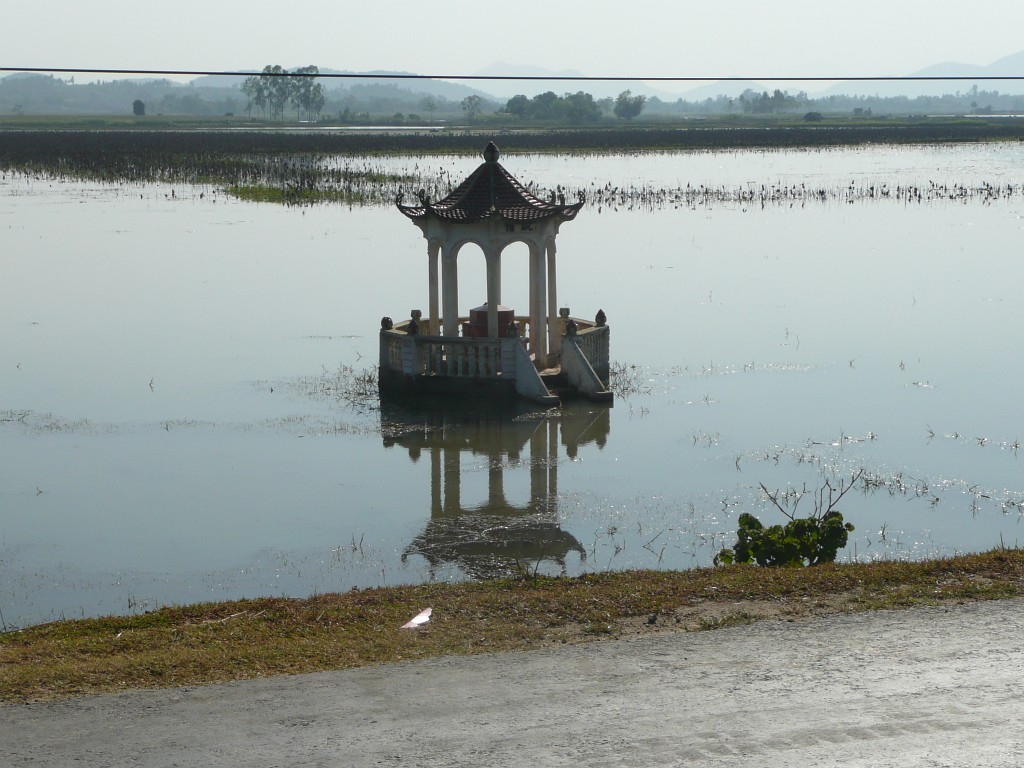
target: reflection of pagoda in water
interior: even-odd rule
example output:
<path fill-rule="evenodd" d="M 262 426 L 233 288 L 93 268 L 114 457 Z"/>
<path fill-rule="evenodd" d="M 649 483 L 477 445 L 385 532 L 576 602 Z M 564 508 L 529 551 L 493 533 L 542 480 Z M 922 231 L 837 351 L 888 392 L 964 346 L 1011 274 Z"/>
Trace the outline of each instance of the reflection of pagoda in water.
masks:
<path fill-rule="evenodd" d="M 513 419 L 508 415 L 485 419 L 459 420 L 443 413 L 424 421 L 423 428 L 405 432 L 396 438 L 385 437 L 385 446 L 399 445 L 407 449 L 412 460 L 419 461 L 425 452 L 430 462 L 430 518 L 424 530 L 408 545 L 401 559 L 417 554 L 428 561 L 432 573 L 444 566 L 455 565 L 469 577 L 481 579 L 505 576 L 519 568 L 533 569 L 544 563 L 555 563 L 563 574 L 571 552 L 585 560 L 586 550 L 574 536 L 559 526 L 557 477 L 559 458 L 575 458 L 580 447 L 592 442 L 602 449 L 610 431 L 609 409 L 591 406 L 562 411 L 554 418 L 537 415 Z M 467 506 L 463 500 L 463 460 L 478 461 L 479 471 L 486 472 L 487 492 L 483 502 Z M 528 473 L 529 491 L 526 501 L 510 502 L 506 496 L 506 476 L 513 474 L 508 481 L 520 486 Z"/>

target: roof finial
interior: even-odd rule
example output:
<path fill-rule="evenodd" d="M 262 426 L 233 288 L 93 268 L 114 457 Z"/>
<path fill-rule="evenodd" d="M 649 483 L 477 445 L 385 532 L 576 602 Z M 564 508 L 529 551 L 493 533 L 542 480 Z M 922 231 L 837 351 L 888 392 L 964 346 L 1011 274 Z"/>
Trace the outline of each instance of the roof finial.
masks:
<path fill-rule="evenodd" d="M 499 152 L 497 147 L 492 140 L 490 141 L 484 151 L 483 156 L 486 162 L 496 162 L 499 156 Z"/>

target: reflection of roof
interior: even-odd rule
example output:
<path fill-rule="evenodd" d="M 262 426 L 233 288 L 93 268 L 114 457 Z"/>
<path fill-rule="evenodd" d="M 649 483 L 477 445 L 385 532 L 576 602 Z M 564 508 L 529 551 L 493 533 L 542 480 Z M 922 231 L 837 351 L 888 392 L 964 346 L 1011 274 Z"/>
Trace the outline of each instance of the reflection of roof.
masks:
<path fill-rule="evenodd" d="M 404 563 L 410 555 L 418 555 L 426 559 L 432 572 L 440 566 L 455 565 L 472 579 L 491 579 L 513 575 L 520 567 L 536 568 L 539 563 L 554 563 L 564 575 L 569 553 L 576 552 L 582 563 L 586 558 L 586 550 L 572 534 L 559 528 L 557 522 L 539 518 L 535 515 L 470 514 L 449 518 L 432 518 L 422 533 L 413 540 L 401 556 Z"/>
<path fill-rule="evenodd" d="M 519 222 L 537 221 L 553 217 L 569 220 L 574 218 L 584 203 L 583 199 L 574 204 L 566 205 L 562 194 L 556 202 L 555 196 L 547 203 L 534 196 L 499 163 L 497 146 L 490 142 L 484 152 L 485 162 L 444 199 L 433 204 L 421 189 L 419 196 L 420 206 L 403 206 L 401 194 L 397 201 L 398 209 L 410 219 L 420 220 L 432 217 L 451 222 L 474 223 L 497 217 L 508 221 Z"/>

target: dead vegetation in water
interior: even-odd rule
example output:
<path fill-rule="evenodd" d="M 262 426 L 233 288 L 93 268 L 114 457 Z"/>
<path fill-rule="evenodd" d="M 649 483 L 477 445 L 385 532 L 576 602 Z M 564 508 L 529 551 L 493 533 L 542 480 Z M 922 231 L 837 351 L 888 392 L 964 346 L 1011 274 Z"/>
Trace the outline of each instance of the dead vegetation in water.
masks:
<path fill-rule="evenodd" d="M 309 399 L 332 402 L 342 405 L 358 413 L 363 413 L 379 410 L 378 366 L 359 368 L 350 364 L 340 364 L 333 372 L 324 366 L 319 374 L 286 382 L 282 385 Z"/>
<path fill-rule="evenodd" d="M 626 399 L 632 396 L 649 395 L 652 391 L 649 374 L 645 369 L 634 364 L 628 364 L 620 362 L 612 362 L 609 371 L 609 387 L 616 397 Z"/>
<path fill-rule="evenodd" d="M 478 582 L 368 589 L 299 599 L 272 598 L 166 608 L 139 616 L 63 621 L 0 634 L 0 700 L 8 702 L 49 699 L 138 688 L 173 687 L 397 662 L 428 657 L 528 649 L 654 632 L 711 630 L 762 620 L 794 620 L 824 614 L 1018 597 L 1024 595 L 1024 550 L 1000 549 L 986 553 L 922 562 L 883 562 L 822 565 L 804 569 L 775 569 L 741 566 L 685 571 L 629 571 L 553 579 L 525 569 L 518 578 Z M 426 607 L 434 608 L 430 622 L 416 631 L 399 627 Z"/>
<path fill-rule="evenodd" d="M 6 410 L 0 412 L 0 429 L 7 427 L 21 430 L 27 434 L 60 433 L 91 434 L 105 434 L 117 431 L 117 427 L 109 424 L 99 424 L 86 419 L 66 419 L 49 412 L 39 412 L 31 410 Z"/>
<path fill-rule="evenodd" d="M 27 131 L 6 131 L 0 147 L 0 171 L 23 174 L 30 179 L 85 180 L 114 185 L 183 184 L 212 187 L 240 200 L 298 206 L 334 204 L 353 206 L 393 205 L 399 193 L 422 190 L 435 201 L 453 191 L 453 177 L 444 169 L 417 159 L 440 155 L 477 155 L 486 137 L 480 133 L 372 134 L 156 131 Z M 941 124 L 847 125 L 840 130 L 800 125 L 768 127 L 734 126 L 688 130 L 650 128 L 585 131 L 529 131 L 493 136 L 508 153 L 558 152 L 578 156 L 759 149 L 811 149 L 825 152 L 831 147 L 866 144 L 934 143 L 1021 139 L 1024 121 L 972 122 Z M 758 208 L 884 202 L 904 205 L 977 202 L 985 204 L 1024 196 L 1024 185 L 1008 183 L 897 184 L 878 179 L 831 185 L 786 184 L 770 180 L 739 185 L 682 184 L 670 186 L 624 184 L 596 181 L 579 186 L 553 189 L 527 181 L 527 189 L 542 200 L 558 193 L 574 200 L 582 194 L 594 212 L 706 208 L 722 205 L 748 210 Z M 397 170 L 381 160 L 407 157 L 409 165 Z"/>

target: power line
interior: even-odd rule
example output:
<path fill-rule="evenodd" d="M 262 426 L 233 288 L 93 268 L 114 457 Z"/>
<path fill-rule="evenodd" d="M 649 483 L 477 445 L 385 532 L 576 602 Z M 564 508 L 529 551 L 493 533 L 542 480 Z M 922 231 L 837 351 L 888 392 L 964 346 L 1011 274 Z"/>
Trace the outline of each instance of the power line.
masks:
<path fill-rule="evenodd" d="M 114 69 L 42 67 L 0 67 L 0 72 L 36 73 L 85 74 L 170 76 L 305 77 L 340 79 L 420 80 L 478 81 L 658 82 L 737 82 L 760 81 L 789 82 L 858 82 L 971 81 L 1011 81 L 1024 80 L 1024 75 L 892 76 L 788 76 L 778 77 L 765 75 L 753 77 L 728 76 L 724 77 L 696 76 L 633 76 L 495 75 L 461 75 L 385 73 L 381 74 L 337 73 L 258 72 L 242 71 Z"/>

